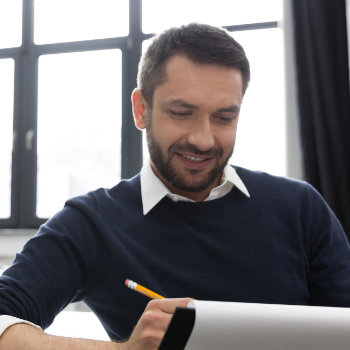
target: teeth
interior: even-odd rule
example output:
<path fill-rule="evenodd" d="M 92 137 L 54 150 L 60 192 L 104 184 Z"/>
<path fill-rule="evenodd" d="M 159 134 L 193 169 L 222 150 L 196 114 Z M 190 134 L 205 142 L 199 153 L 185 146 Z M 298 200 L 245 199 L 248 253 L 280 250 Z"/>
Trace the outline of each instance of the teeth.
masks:
<path fill-rule="evenodd" d="M 191 156 L 186 155 L 182 155 L 183 157 L 191 161 L 196 162 L 201 162 L 205 160 L 204 158 L 199 158 Z"/>

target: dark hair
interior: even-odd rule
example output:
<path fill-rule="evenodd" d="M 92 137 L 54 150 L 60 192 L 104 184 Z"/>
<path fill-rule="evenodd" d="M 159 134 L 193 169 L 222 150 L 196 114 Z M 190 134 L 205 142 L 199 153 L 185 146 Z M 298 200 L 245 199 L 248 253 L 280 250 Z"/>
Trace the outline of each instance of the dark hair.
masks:
<path fill-rule="evenodd" d="M 194 62 L 205 64 L 212 64 L 235 68 L 239 69 L 242 73 L 243 85 L 243 96 L 248 86 L 250 78 L 250 69 L 249 62 L 241 45 L 233 39 L 229 32 L 224 29 L 204 24 L 194 23 L 172 28 L 165 31 L 154 38 L 151 44 L 143 55 L 140 61 L 137 81 L 147 103 L 152 106 L 154 90 L 159 85 L 166 81 L 165 63 L 172 55 L 181 54 L 186 56 Z"/>

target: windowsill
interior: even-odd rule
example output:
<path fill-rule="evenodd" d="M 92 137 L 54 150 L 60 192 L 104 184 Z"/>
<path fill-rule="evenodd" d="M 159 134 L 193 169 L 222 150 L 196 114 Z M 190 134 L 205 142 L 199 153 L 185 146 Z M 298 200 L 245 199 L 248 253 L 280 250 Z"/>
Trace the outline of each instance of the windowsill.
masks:
<path fill-rule="evenodd" d="M 8 257 L 10 258 L 14 257 L 17 252 L 21 251 L 24 245 L 37 231 L 36 229 L 0 229 L 0 258 L 4 258 Z"/>
<path fill-rule="evenodd" d="M 34 235 L 37 231 L 37 229 L 0 229 L 0 239 L 2 235 L 7 236 L 25 236 L 30 237 Z"/>

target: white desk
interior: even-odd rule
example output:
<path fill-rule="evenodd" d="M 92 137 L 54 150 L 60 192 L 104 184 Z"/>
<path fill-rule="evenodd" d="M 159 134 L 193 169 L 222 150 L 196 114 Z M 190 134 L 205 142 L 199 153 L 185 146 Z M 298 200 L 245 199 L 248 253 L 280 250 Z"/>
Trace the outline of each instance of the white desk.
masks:
<path fill-rule="evenodd" d="M 97 317 L 91 312 L 66 311 L 62 311 L 56 318 L 52 325 L 44 331 L 49 334 L 68 337 L 91 339 L 100 340 L 110 340 L 107 334 L 103 328 Z"/>

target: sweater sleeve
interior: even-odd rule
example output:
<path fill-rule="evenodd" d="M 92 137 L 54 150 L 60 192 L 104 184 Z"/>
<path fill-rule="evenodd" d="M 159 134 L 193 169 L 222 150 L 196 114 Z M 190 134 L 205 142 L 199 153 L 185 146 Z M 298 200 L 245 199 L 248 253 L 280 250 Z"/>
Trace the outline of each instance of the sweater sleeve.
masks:
<path fill-rule="evenodd" d="M 0 279 L 0 315 L 8 315 L 29 321 L 45 329 L 52 323 L 56 315 L 69 303 L 82 300 L 88 289 L 90 278 L 95 272 L 97 268 L 96 264 L 99 244 L 96 230 L 87 218 L 78 209 L 67 207 L 42 226 L 37 234 L 27 242 L 21 253 L 17 254 L 13 265 L 4 272 Z"/>
<path fill-rule="evenodd" d="M 347 238 L 339 221 L 319 193 L 310 186 L 308 186 L 304 204 L 306 207 L 301 214 L 304 218 L 304 232 L 309 262 L 309 279 L 310 305 L 350 307 L 350 247 Z"/>

